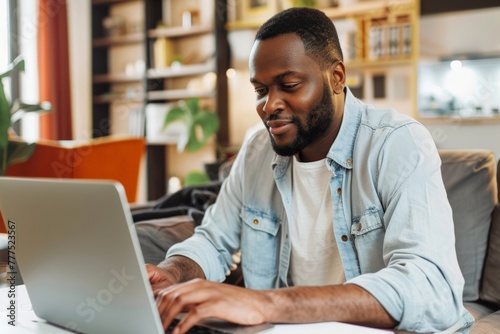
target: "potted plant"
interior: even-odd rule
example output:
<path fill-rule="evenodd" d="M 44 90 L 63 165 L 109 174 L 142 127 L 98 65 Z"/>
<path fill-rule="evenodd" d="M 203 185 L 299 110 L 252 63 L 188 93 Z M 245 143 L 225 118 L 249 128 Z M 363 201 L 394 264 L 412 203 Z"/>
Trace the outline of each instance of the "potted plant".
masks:
<path fill-rule="evenodd" d="M 180 122 L 184 124 L 185 128 L 181 135 L 177 144 L 177 148 L 180 153 L 186 150 L 189 152 L 194 152 L 202 148 L 207 143 L 208 139 L 218 131 L 220 124 L 219 118 L 215 112 L 204 108 L 200 108 L 199 98 L 189 98 L 191 99 L 179 101 L 175 106 L 168 110 L 164 120 L 163 129 L 164 130 L 170 125 L 175 122 Z"/>
<path fill-rule="evenodd" d="M 195 152 L 202 148 L 212 136 L 216 134 L 220 125 L 219 117 L 214 111 L 200 107 L 200 98 L 192 98 L 179 101 L 175 106 L 168 110 L 163 123 L 163 130 L 174 123 L 180 123 L 184 125 L 184 129 L 181 134 L 177 143 L 177 149 L 180 153 L 184 151 Z M 206 173 L 206 177 L 200 174 L 202 172 L 192 172 L 193 176 L 188 175 L 186 178 L 186 183 L 190 183 L 192 178 L 196 180 L 192 183 L 205 183 L 214 178 L 213 173 L 208 170 L 213 164 L 205 164 Z"/>
<path fill-rule="evenodd" d="M 4 72 L 0 73 L 0 176 L 5 175 L 7 168 L 12 164 L 25 161 L 32 155 L 35 149 L 35 143 L 28 143 L 16 138 L 12 129 L 12 125 L 16 122 L 21 119 L 26 112 L 46 112 L 51 110 L 51 105 L 47 102 L 40 104 L 27 104 L 17 100 L 9 102 L 5 93 L 2 81 L 4 77 L 9 77 L 15 69 L 23 71 L 25 66 L 24 61 L 21 57 L 17 57 L 7 68 Z"/>

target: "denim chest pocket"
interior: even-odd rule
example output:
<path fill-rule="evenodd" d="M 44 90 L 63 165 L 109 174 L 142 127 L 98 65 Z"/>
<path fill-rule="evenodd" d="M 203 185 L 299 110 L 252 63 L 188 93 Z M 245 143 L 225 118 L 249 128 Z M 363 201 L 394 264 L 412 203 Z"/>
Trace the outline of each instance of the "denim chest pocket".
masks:
<path fill-rule="evenodd" d="M 358 255 L 358 258 L 363 271 L 376 271 L 378 267 L 383 265 L 383 245 L 385 233 L 385 227 L 380 217 L 378 210 L 375 207 L 371 207 L 363 211 L 361 215 L 353 219 L 351 227 L 351 234 L 353 238 Z"/>
<path fill-rule="evenodd" d="M 242 256 L 242 265 L 244 272 L 248 272 L 254 274 L 262 276 L 274 276 L 278 273 L 277 261 L 279 242 L 279 236 L 280 220 L 276 217 L 251 208 L 245 207 L 242 213 L 242 217 L 243 222 L 241 238 Z"/>
<path fill-rule="evenodd" d="M 351 233 L 354 237 L 363 236 L 372 231 L 379 229 L 383 229 L 384 227 L 379 215 L 378 211 L 375 207 L 371 207 L 363 211 L 362 215 L 353 219 L 353 223 L 351 226 Z"/>

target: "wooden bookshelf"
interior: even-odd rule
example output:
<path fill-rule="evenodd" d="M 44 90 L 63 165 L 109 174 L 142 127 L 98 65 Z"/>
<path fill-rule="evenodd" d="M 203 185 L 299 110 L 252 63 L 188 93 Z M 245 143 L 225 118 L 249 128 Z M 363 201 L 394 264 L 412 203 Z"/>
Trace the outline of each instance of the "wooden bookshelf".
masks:
<path fill-rule="evenodd" d="M 143 33 L 135 33 L 131 34 L 123 35 L 113 37 L 97 38 L 92 41 L 92 47 L 106 47 L 120 45 L 136 44 L 140 44 L 144 42 L 145 38 Z"/>

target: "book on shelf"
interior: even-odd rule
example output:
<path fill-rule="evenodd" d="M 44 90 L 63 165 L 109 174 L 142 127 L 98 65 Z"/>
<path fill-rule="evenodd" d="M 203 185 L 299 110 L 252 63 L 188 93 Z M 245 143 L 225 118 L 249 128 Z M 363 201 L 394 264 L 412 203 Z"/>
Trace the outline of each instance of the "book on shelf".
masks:
<path fill-rule="evenodd" d="M 144 132 L 145 120 L 143 108 L 138 106 L 139 107 L 134 107 L 130 109 L 129 114 L 129 118 L 128 129 L 129 135 L 133 136 L 140 137 L 144 136 Z"/>
<path fill-rule="evenodd" d="M 174 55 L 173 50 L 174 50 L 174 46 L 172 41 L 164 37 L 159 37 L 154 41 L 153 46 L 153 59 L 152 63 L 154 66 L 154 68 L 164 68 L 168 66 L 172 63 L 174 59 Z"/>
<path fill-rule="evenodd" d="M 369 59 L 378 59 L 382 57 L 383 55 L 383 28 L 380 26 L 376 25 L 372 25 L 369 29 L 368 37 L 369 43 L 369 47 L 368 45 L 369 51 Z"/>
<path fill-rule="evenodd" d="M 367 31 L 368 35 L 368 43 L 367 47 L 368 51 L 368 59 L 372 60 L 396 58 L 402 56 L 407 56 L 411 54 L 412 50 L 412 31 L 411 23 L 409 22 L 380 23 L 380 21 L 376 21 L 376 23 L 372 22 Z"/>
<path fill-rule="evenodd" d="M 402 52 L 405 55 L 410 55 L 412 51 L 412 28 L 410 23 L 404 23 L 402 26 L 402 43 L 403 47 Z"/>
<path fill-rule="evenodd" d="M 396 24 L 395 24 L 388 26 L 388 30 L 389 36 L 388 38 L 389 42 L 389 53 L 388 51 L 389 56 L 397 56 L 399 53 L 400 37 L 399 39 L 400 25 Z"/>

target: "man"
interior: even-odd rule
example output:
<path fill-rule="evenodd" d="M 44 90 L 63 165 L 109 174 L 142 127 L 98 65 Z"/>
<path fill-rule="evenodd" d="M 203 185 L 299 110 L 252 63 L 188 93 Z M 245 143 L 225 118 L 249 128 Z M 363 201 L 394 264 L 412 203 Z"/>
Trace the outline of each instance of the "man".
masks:
<path fill-rule="evenodd" d="M 242 324 L 269 322 L 290 323 L 338 321 L 371 326 L 423 332 L 450 330 L 466 332 L 473 320 L 462 304 L 463 279 L 455 255 L 452 215 L 441 177 L 439 156 L 430 136 L 420 123 L 394 111 L 375 109 L 356 99 L 345 85 L 346 72 L 335 27 L 323 13 L 314 9 L 292 8 L 276 15 L 264 24 L 257 33 L 249 61 L 250 77 L 256 93 L 256 108 L 267 129 L 256 134 L 244 144 L 215 204 L 207 211 L 203 223 L 191 238 L 171 248 L 165 261 L 157 267 L 147 266 L 164 327 L 180 312 L 188 311 L 187 317 L 178 325 L 177 333 L 184 332 L 202 318 L 215 317 Z M 240 249 L 245 283 L 248 289 L 212 282 L 221 282 L 233 263 L 232 255 Z"/>

